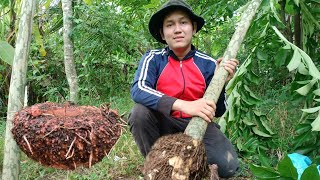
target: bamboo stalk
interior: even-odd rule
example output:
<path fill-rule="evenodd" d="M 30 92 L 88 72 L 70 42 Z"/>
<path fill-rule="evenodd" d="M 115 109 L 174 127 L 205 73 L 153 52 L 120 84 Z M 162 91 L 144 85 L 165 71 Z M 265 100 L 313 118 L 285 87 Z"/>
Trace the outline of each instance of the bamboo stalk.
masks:
<path fill-rule="evenodd" d="M 221 61 L 220 66 L 225 62 L 230 59 L 235 58 L 242 42 L 243 42 L 244 38 L 249 27 L 260 5 L 262 0 L 252 0 L 252 1 L 242 15 L 240 22 L 239 22 L 235 32 L 233 35 L 231 40 L 224 54 L 222 62 Z M 204 95 L 204 99 L 212 99 L 216 104 L 218 100 L 227 78 L 229 74 L 224 68 L 218 68 L 218 69 L 207 89 Z M 199 117 L 193 117 L 187 127 L 184 133 L 190 136 L 194 139 L 198 140 L 202 140 L 208 125 L 206 121 Z"/>

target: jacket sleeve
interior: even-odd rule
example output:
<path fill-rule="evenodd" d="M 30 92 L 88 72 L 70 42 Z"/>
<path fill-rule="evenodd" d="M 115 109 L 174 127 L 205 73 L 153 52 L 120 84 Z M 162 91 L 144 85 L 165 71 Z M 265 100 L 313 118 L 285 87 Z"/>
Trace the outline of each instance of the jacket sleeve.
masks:
<path fill-rule="evenodd" d="M 137 69 L 133 83 L 130 91 L 132 100 L 137 103 L 141 104 L 147 107 L 161 112 L 166 115 L 170 114 L 171 110 L 173 104 L 176 99 L 165 95 L 162 93 L 156 90 L 157 76 L 157 72 L 158 70 L 156 62 L 156 56 L 159 51 L 149 51 L 143 56 L 139 63 L 138 69 Z"/>

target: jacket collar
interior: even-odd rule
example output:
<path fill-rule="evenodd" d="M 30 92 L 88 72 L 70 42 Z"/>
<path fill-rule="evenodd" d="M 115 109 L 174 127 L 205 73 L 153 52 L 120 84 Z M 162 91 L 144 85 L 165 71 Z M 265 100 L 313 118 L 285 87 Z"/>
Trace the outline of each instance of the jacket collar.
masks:
<path fill-rule="evenodd" d="M 185 60 L 189 59 L 195 55 L 196 51 L 196 50 L 195 46 L 191 45 L 191 49 L 188 53 L 182 60 L 182 61 Z M 166 55 L 170 56 L 176 60 L 180 61 L 179 60 L 178 58 L 171 49 L 167 46 L 165 49 L 166 51 Z"/>

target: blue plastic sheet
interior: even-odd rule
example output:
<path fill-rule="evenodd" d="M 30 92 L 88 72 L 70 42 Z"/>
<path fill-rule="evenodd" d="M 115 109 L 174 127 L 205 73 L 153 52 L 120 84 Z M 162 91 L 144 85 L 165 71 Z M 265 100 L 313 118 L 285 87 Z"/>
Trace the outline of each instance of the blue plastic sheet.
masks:
<path fill-rule="evenodd" d="M 296 153 L 291 153 L 293 154 L 288 154 L 288 155 L 292 162 L 294 166 L 297 170 L 298 176 L 298 180 L 300 180 L 301 177 L 305 169 L 309 167 L 312 163 L 312 161 L 306 156 Z M 320 165 L 317 166 L 319 173 L 320 175 Z"/>

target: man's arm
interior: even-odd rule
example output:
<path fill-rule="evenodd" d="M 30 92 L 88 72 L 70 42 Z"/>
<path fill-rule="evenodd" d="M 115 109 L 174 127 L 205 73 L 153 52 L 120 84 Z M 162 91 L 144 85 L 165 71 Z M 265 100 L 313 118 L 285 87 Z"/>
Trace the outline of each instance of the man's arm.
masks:
<path fill-rule="evenodd" d="M 224 90 L 223 90 L 216 105 L 213 100 L 208 100 L 203 98 L 193 101 L 186 101 L 178 99 L 173 103 L 172 110 L 176 110 L 181 111 L 192 116 L 196 116 L 200 117 L 208 122 L 211 122 L 215 116 L 219 117 L 220 116 L 224 113 L 226 109 L 225 98 L 225 94 Z M 222 66 L 229 72 L 229 76 L 228 80 L 229 80 L 234 76 L 236 69 L 237 66 L 239 62 L 235 59 L 233 59 L 228 61 Z M 222 60 L 218 61 L 218 63 Z"/>
<path fill-rule="evenodd" d="M 136 72 L 135 76 L 134 81 L 130 90 L 132 99 L 137 103 L 141 104 L 149 108 L 159 111 L 165 115 L 169 116 L 171 112 L 173 103 L 177 100 L 175 98 L 167 96 L 160 92 L 156 90 L 155 86 L 157 81 L 157 73 L 159 69 L 156 64 L 156 56 L 164 52 L 156 50 L 154 51 L 150 51 L 145 54 L 140 61 L 139 66 Z"/>
<path fill-rule="evenodd" d="M 159 51 L 150 51 L 143 55 L 143 56 L 139 63 L 138 69 L 137 69 L 133 83 L 131 87 L 130 94 L 131 92 L 131 97 L 135 102 L 143 105 L 147 107 L 151 108 L 155 110 L 157 109 L 157 104 L 160 99 L 163 95 L 164 94 L 160 92 L 155 89 L 155 84 L 157 80 L 156 73 L 157 71 L 155 61 L 155 54 Z"/>
<path fill-rule="evenodd" d="M 203 98 L 193 101 L 186 101 L 178 99 L 173 103 L 172 110 L 176 110 L 181 111 L 192 116 L 196 116 L 200 117 L 208 122 L 211 122 L 215 115 L 216 107 L 215 103 L 211 100 L 207 100 Z"/>

